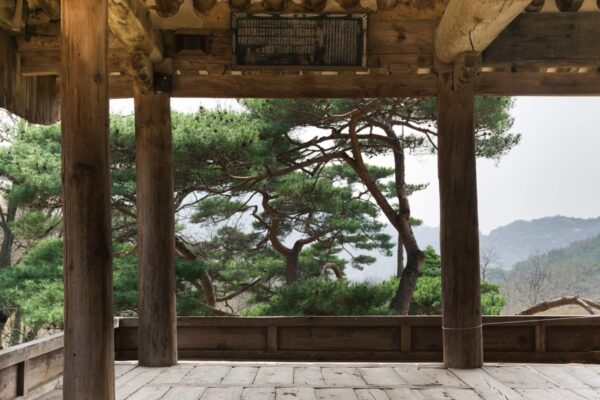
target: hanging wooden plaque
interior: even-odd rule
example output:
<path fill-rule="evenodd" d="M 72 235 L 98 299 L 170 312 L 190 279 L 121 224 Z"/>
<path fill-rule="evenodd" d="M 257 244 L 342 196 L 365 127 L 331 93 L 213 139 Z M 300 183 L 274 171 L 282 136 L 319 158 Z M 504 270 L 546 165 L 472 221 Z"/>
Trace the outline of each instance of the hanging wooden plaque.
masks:
<path fill-rule="evenodd" d="M 367 14 L 258 14 L 232 13 L 233 46 L 233 63 L 235 67 L 263 67 L 313 69 L 366 68 L 367 26 Z"/>

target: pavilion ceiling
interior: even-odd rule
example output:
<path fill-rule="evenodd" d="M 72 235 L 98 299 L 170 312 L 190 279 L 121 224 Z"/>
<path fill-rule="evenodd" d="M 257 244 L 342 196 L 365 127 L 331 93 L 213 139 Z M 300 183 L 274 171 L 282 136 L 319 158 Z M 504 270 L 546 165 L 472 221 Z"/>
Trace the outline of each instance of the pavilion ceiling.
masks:
<path fill-rule="evenodd" d="M 132 78 L 150 85 L 152 70 L 173 74 L 173 97 L 357 97 L 388 96 L 434 96 L 437 90 L 434 60 L 435 32 L 450 0 L 140 0 L 109 0 L 110 27 L 112 32 L 109 42 L 110 93 L 113 98 L 132 97 Z M 505 0 L 507 7 L 514 7 L 516 18 L 483 53 L 480 72 L 476 79 L 476 92 L 483 94 L 519 95 L 600 94 L 600 31 L 600 9 L 596 0 L 535 0 L 521 14 L 523 0 Z M 232 11 L 279 11 L 289 13 L 312 12 L 336 12 L 369 13 L 366 69 L 301 69 L 237 68 L 232 65 L 232 35 L 230 16 Z M 28 88 L 35 86 L 31 81 L 43 83 L 44 88 L 59 75 L 60 0 L 4 0 L 4 5 L 14 1 L 15 7 L 0 6 L 0 27 L 14 35 L 11 50 L 17 74 Z M 177 38 L 179 34 L 194 35 L 207 43 L 203 50 L 179 48 Z M 10 27 L 3 13 L 14 12 Z M 21 23 L 15 20 L 19 6 L 23 10 Z M 479 5 L 494 4 L 494 0 L 480 0 Z M 474 25 L 479 22 L 475 9 Z"/>

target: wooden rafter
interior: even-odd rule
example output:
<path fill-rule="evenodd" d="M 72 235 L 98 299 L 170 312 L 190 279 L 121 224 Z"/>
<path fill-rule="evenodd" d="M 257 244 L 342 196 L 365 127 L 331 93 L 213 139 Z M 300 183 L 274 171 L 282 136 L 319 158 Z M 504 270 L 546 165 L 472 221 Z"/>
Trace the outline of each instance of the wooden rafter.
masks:
<path fill-rule="evenodd" d="M 579 13 L 553 13 L 523 14 L 517 17 L 497 38 L 483 53 L 483 60 L 486 65 L 536 64 L 574 65 L 586 63 L 600 65 L 600 41 L 590 39 L 600 37 L 600 12 L 581 12 Z"/>
<path fill-rule="evenodd" d="M 171 17 L 177 14 L 184 0 L 155 0 L 155 6 L 154 8 L 160 17 L 166 18 Z"/>
<path fill-rule="evenodd" d="M 28 5 L 27 18 L 27 22 L 29 26 L 36 25 L 42 25 L 47 24 L 53 21 L 58 21 L 60 18 L 61 7 L 60 9 L 60 0 L 27 0 Z"/>
<path fill-rule="evenodd" d="M 460 54 L 472 52 L 479 53 L 486 49 L 508 24 L 530 4 L 531 0 L 450 0 L 435 34 L 435 54 L 442 62 L 450 64 L 454 62 Z"/>
<path fill-rule="evenodd" d="M 5 0 L 0 3 L 0 29 L 7 30 L 13 32 L 20 32 L 25 26 L 25 9 L 24 0 Z"/>
<path fill-rule="evenodd" d="M 160 32 L 153 24 L 150 18 L 150 12 L 145 3 L 141 0 L 109 0 L 109 26 L 114 35 L 121 41 L 126 49 L 130 52 L 134 52 L 139 51 L 143 53 L 155 64 L 163 60 L 163 47 L 162 38 Z"/>

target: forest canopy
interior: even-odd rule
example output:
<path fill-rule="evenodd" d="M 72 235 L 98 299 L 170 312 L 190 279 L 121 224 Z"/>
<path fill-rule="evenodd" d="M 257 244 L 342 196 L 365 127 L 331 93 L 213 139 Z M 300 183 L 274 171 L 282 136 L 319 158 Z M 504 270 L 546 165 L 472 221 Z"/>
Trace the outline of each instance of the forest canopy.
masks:
<path fill-rule="evenodd" d="M 408 99 L 350 101 L 342 100 L 257 100 L 241 102 L 242 111 L 202 109 L 192 114 L 173 113 L 174 189 L 177 307 L 179 315 L 294 315 L 437 314 L 441 313 L 440 259 L 432 248 L 420 249 L 411 230 L 421 222 L 410 214 L 409 195 L 426 187 L 428 182 L 405 182 L 405 156 L 411 153 L 436 153 L 435 107 L 431 101 Z M 3 196 L 0 224 L 3 233 L 0 251 L 0 323 L 6 344 L 34 338 L 48 329 L 63 328 L 62 235 L 60 185 L 60 126 L 42 127 L 13 120 L 3 128 L 4 146 L 0 148 L 0 172 Z M 117 315 L 134 316 L 137 312 L 135 129 L 132 116 L 111 116 L 110 135 L 113 225 L 114 302 Z M 510 99 L 489 97 L 477 101 L 477 152 L 480 157 L 499 158 L 519 143 L 520 135 L 511 134 Z M 369 269 L 380 255 L 389 256 L 400 247 L 395 276 L 381 282 L 352 282 L 345 277 L 348 268 Z M 499 314 L 505 304 L 497 286 L 485 282 L 482 287 L 483 313 Z M 369 163 L 374 156 L 388 156 L 394 161 L 388 167 Z M 392 225 L 397 237 L 390 237 L 384 227 Z"/>

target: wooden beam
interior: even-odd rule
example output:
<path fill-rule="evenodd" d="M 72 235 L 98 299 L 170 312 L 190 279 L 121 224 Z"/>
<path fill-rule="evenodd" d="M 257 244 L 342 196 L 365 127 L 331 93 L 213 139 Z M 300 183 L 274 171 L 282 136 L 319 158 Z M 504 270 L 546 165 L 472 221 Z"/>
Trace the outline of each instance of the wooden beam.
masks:
<path fill-rule="evenodd" d="M 63 0 L 61 48 L 63 67 L 61 76 L 62 146 L 62 190 L 64 233 L 65 317 L 65 343 L 64 400 L 113 400 L 115 396 L 112 278 L 112 256 L 109 151 L 108 129 L 109 121 L 107 40 L 108 36 L 108 0 Z"/>
<path fill-rule="evenodd" d="M 211 75 L 173 76 L 173 86 L 172 97 L 206 97 L 219 98 L 223 97 L 234 98 L 289 98 L 294 97 L 301 98 L 386 97 L 409 96 L 425 97 L 434 96 L 436 92 L 435 77 L 431 75 L 407 75 L 355 76 L 351 78 L 346 76 L 300 75 L 263 76 L 257 75 Z M 111 76 L 111 98 L 129 98 L 133 96 L 130 76 Z"/>
<path fill-rule="evenodd" d="M 460 54 L 470 52 L 482 53 L 507 25 L 530 4 L 531 0 L 482 0 L 478 1 L 468 0 L 450 0 L 438 27 L 435 33 L 435 54 L 442 62 L 450 64 L 454 62 Z"/>
<path fill-rule="evenodd" d="M 474 81 L 466 79 L 466 74 L 460 72 L 466 64 L 471 64 L 466 57 L 454 66 L 454 71 L 440 71 L 438 77 L 438 165 L 440 200 L 440 232 L 442 276 L 443 332 L 443 349 L 445 366 L 451 368 L 479 368 L 483 362 L 482 327 L 480 289 L 479 241 L 474 124 Z M 458 73 L 462 79 L 456 79 L 453 75 Z"/>
<path fill-rule="evenodd" d="M 155 4 L 154 8 L 160 17 L 165 18 L 171 17 L 177 14 L 184 0 L 155 0 Z"/>
<path fill-rule="evenodd" d="M 31 26 L 44 25 L 60 20 L 60 0 L 27 0 L 28 5 L 27 16 L 27 25 Z"/>
<path fill-rule="evenodd" d="M 44 124 L 50 124 L 56 122 L 59 118 L 59 104 L 57 95 L 56 76 L 25 77 L 20 75 L 18 70 L 19 66 L 16 42 L 14 37 L 5 32 L 0 32 L 0 80 L 0 107 L 33 123 Z"/>
<path fill-rule="evenodd" d="M 0 4 L 0 29 L 2 29 L 15 33 L 21 32 L 25 27 L 26 23 L 25 14 L 25 0 L 3 0 Z"/>
<path fill-rule="evenodd" d="M 160 32 L 152 23 L 149 10 L 145 3 L 141 0 L 109 0 L 109 21 L 110 29 L 129 52 L 141 51 L 154 63 L 162 62 L 163 54 L 163 47 L 162 38 Z"/>
<path fill-rule="evenodd" d="M 141 366 L 154 367 L 171 366 L 177 364 L 177 347 L 175 281 L 175 269 L 174 265 L 175 243 L 173 193 L 173 174 L 172 141 L 169 94 L 145 93 L 140 85 L 134 85 L 136 140 L 137 199 L 138 259 L 138 310 L 140 317 L 139 344 L 139 362 Z"/>
<path fill-rule="evenodd" d="M 143 94 L 151 94 L 154 90 L 154 68 L 149 58 L 143 52 L 134 52 L 131 56 L 131 64 L 130 75 L 131 75 L 135 85 L 139 87 Z"/>
<path fill-rule="evenodd" d="M 550 73 L 528 72 L 480 73 L 476 80 L 476 93 L 480 95 L 523 96 L 600 96 L 600 73 L 595 70 L 585 73 Z"/>
<path fill-rule="evenodd" d="M 517 17 L 483 53 L 483 63 L 488 66 L 534 63 L 550 65 L 555 64 L 576 64 L 600 65 L 600 41 L 593 39 L 600 37 L 600 12 L 583 12 L 579 13 L 549 13 L 523 14 Z"/>

